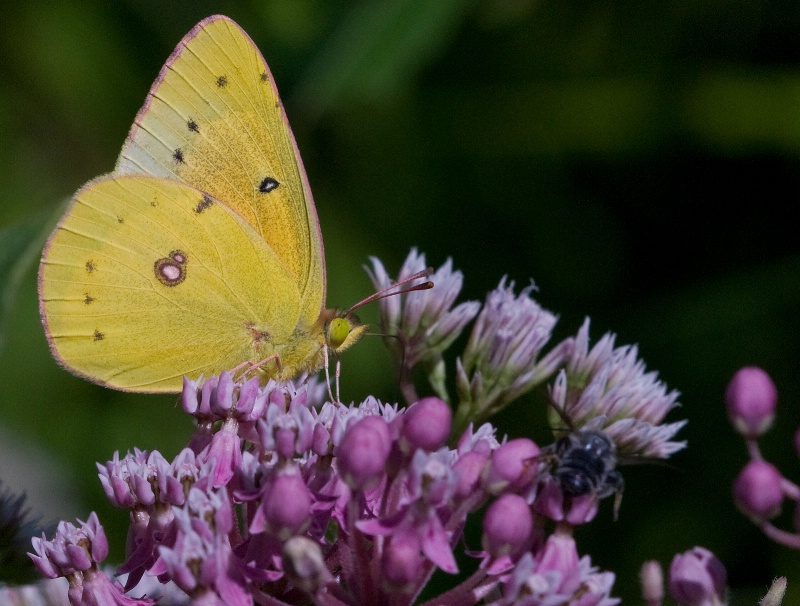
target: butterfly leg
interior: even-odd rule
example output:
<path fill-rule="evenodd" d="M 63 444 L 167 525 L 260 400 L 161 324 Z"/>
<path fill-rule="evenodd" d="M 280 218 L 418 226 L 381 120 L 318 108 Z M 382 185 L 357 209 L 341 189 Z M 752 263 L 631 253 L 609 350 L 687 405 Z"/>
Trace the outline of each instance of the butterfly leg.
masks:
<path fill-rule="evenodd" d="M 324 367 L 325 369 L 326 383 L 329 397 L 331 402 L 338 403 L 338 388 L 337 391 L 337 398 L 334 400 L 331 384 L 329 369 L 329 354 L 327 346 L 323 346 Z"/>
<path fill-rule="evenodd" d="M 243 376 L 259 368 L 272 361 L 276 362 L 277 374 L 282 373 L 282 366 L 279 354 L 275 353 L 257 362 L 246 361 L 233 368 L 231 374 L 234 376 L 241 371 L 245 369 L 241 376 Z"/>

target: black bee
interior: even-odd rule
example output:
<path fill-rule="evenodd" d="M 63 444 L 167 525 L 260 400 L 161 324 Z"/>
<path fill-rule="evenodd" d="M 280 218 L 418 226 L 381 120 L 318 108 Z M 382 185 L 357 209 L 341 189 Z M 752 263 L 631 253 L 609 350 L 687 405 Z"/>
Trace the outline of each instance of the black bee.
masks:
<path fill-rule="evenodd" d="M 549 473 L 558 483 L 566 498 L 574 498 L 592 494 L 599 500 L 616 493 L 614 513 L 616 517 L 625 483 L 621 474 L 616 468 L 618 461 L 616 446 L 603 432 L 588 430 L 575 430 L 567 433 L 550 446 L 544 449 L 545 455 L 551 455 L 553 462 Z"/>

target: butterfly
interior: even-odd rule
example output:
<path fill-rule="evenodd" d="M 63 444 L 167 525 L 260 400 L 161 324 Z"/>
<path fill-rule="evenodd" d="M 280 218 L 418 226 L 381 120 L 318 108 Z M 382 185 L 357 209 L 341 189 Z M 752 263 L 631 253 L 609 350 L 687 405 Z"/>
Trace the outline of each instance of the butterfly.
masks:
<path fill-rule="evenodd" d="M 366 329 L 351 312 L 325 309 L 326 274 L 321 232 L 306 173 L 269 68 L 251 38 L 230 18 L 215 15 L 200 22 L 182 39 L 161 70 L 131 128 L 113 172 L 90 181 L 79 190 L 45 246 L 39 272 L 40 311 L 50 348 L 59 363 L 74 373 L 102 385 L 133 392 L 179 392 L 183 377 L 207 376 L 249 364 L 265 378 L 287 379 L 303 371 L 316 371 L 326 364 L 328 352 L 337 353 L 354 344 Z"/>

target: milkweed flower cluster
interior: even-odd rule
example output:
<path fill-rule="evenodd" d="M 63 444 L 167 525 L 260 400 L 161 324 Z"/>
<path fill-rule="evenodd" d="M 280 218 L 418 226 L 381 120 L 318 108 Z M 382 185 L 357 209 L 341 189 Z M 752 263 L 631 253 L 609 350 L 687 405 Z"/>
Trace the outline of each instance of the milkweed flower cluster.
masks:
<path fill-rule="evenodd" d="M 532 299 L 532 285 L 518 292 L 505 278 L 483 303 L 456 303 L 463 278 L 449 261 L 432 275 L 437 288 L 381 300 L 382 322 L 395 353 L 407 406 L 382 402 L 371 396 L 356 405 L 324 400 L 330 391 L 313 377 L 280 383 L 222 375 L 184 383 L 182 406 L 198 425 L 188 447 L 170 462 L 157 451 L 136 450 L 98 466 L 101 483 L 110 502 L 130 511 L 124 586 L 110 578 L 99 565 L 108 551 L 101 525 L 94 514 L 78 527 L 62 523 L 53 540 L 35 539 L 33 560 L 46 576 L 68 578 L 71 606 L 145 606 L 157 598 L 152 579 L 182 593 L 191 605 L 269 606 L 306 603 L 330 606 L 386 604 L 400 606 L 417 602 L 435 571 L 456 575 L 452 587 L 426 604 L 556 605 L 613 606 L 614 573 L 599 570 L 578 549 L 572 528 L 593 520 L 601 498 L 622 491 L 621 478 L 616 470 L 618 450 L 663 459 L 685 445 L 672 439 L 683 423 L 661 423 L 678 399 L 638 360 L 635 348 L 615 348 L 612 334 L 590 349 L 587 321 L 576 336 L 550 345 L 556 317 Z M 548 380 L 552 404 L 563 420 L 554 444 L 540 446 L 528 438 L 505 439 L 484 419 Z M 455 399 L 448 392 L 448 365 L 444 353 L 475 318 L 465 351 L 455 359 Z M 379 260 L 373 259 L 370 273 L 378 288 L 394 283 Z M 399 279 L 425 268 L 424 256 L 412 250 Z M 464 527 L 474 516 L 482 520 L 481 544 L 470 544 Z M 411 370 L 425 368 L 430 396 L 418 397 Z"/>

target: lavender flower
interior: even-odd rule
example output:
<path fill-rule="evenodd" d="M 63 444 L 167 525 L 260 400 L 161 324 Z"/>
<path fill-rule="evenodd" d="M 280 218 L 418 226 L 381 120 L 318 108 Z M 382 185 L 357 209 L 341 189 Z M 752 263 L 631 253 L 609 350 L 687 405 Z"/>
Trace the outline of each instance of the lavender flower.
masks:
<path fill-rule="evenodd" d="M 666 458 L 686 446 L 685 442 L 671 441 L 672 437 L 685 425 L 686 421 L 662 424 L 667 413 L 677 406 L 678 392 L 668 390 L 654 372 L 646 372 L 644 362 L 638 359 L 638 349 L 634 346 L 614 347 L 614 335 L 606 333 L 590 351 L 589 346 L 589 322 L 587 318 L 578 333 L 573 351 L 566 361 L 566 367 L 559 373 L 551 390 L 551 398 L 558 417 L 553 419 L 555 427 L 563 427 L 565 422 L 571 429 L 600 430 L 614 442 L 620 456 Z"/>
<path fill-rule="evenodd" d="M 477 422 L 502 409 L 515 399 L 547 380 L 562 363 L 572 348 L 571 341 L 566 341 L 539 360 L 539 355 L 549 340 L 557 319 L 555 315 L 543 309 L 529 296 L 534 287 L 530 285 L 515 296 L 513 282 L 506 286 L 505 277 L 496 289 L 490 293 L 476 321 L 463 356 L 457 362 L 456 388 L 460 399 L 456 414 L 456 430 L 463 429 L 469 421 Z"/>
<path fill-rule="evenodd" d="M 33 545 L 36 555 L 30 554 L 33 562 L 45 576 L 52 579 L 64 576 L 69 582 L 68 594 L 71 606 L 151 606 L 155 600 L 145 599 L 137 599 L 126 596 L 121 585 L 113 581 L 97 567 L 108 554 L 108 546 L 105 533 L 95 513 L 92 513 L 86 522 L 80 522 L 80 528 L 66 522 L 60 522 L 53 540 L 49 542 L 44 536 L 33 539 Z"/>
<path fill-rule="evenodd" d="M 395 356 L 407 401 L 412 402 L 417 399 L 416 394 L 408 381 L 411 371 L 420 364 L 424 365 L 430 381 L 436 393 L 445 401 L 449 400 L 445 384 L 446 374 L 442 354 L 458 337 L 469 322 L 475 317 L 480 307 L 479 303 L 472 301 L 453 305 L 462 288 L 463 274 L 452 269 L 452 259 L 448 260 L 429 277 L 436 287 L 429 290 L 394 296 L 381 299 L 381 327 L 384 334 L 393 336 L 385 341 Z M 402 267 L 397 282 L 427 268 L 425 255 L 412 248 Z M 376 290 L 384 289 L 395 283 L 389 276 L 379 259 L 371 257 L 372 269 L 366 269 Z"/>

